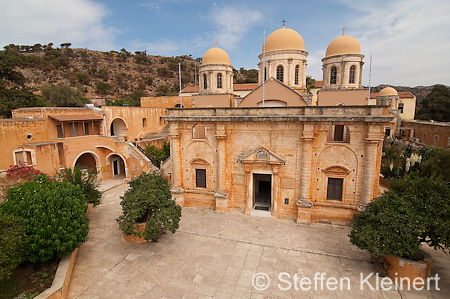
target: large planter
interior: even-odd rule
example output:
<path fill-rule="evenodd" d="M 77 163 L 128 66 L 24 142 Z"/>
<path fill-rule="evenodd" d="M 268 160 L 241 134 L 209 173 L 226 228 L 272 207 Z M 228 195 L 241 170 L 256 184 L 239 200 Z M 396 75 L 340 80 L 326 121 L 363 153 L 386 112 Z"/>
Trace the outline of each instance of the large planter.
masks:
<path fill-rule="evenodd" d="M 139 237 L 132 234 L 133 235 L 124 235 L 124 239 L 129 242 L 134 243 L 145 243 L 146 241 L 143 237 Z M 135 225 L 135 229 L 132 231 L 137 232 L 144 231 L 146 227 L 146 223 L 138 223 Z"/>
<path fill-rule="evenodd" d="M 386 255 L 385 258 L 386 261 L 389 265 L 386 273 L 389 278 L 400 283 L 412 285 L 415 278 L 421 278 L 423 282 L 426 282 L 426 277 L 431 276 L 431 272 L 432 262 L 431 258 L 427 253 L 422 252 L 425 256 L 422 261 L 415 261 L 397 256 L 398 255 Z"/>
<path fill-rule="evenodd" d="M 145 237 L 139 237 L 132 234 L 133 235 L 126 236 L 128 235 L 124 235 L 124 239 L 129 242 L 134 243 L 143 243 L 148 242 L 143 238 Z M 145 230 L 146 226 L 147 223 L 137 223 L 135 226 L 134 232 L 140 232 Z M 165 233 L 166 229 L 164 228 L 162 228 L 159 232 L 157 236 L 149 241 L 157 242 L 158 239 L 161 235 Z"/>

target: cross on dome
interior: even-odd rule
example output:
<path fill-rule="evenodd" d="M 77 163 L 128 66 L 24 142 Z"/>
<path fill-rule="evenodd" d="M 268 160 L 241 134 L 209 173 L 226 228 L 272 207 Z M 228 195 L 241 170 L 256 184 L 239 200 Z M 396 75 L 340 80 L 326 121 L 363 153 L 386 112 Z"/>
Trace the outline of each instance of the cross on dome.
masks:
<path fill-rule="evenodd" d="M 286 20 L 283 19 L 282 21 L 283 25 L 282 28 L 285 28 L 285 24 Z"/>
<path fill-rule="evenodd" d="M 345 26 L 342 28 L 343 32 L 343 37 L 345 35 L 345 31 L 347 28 Z"/>

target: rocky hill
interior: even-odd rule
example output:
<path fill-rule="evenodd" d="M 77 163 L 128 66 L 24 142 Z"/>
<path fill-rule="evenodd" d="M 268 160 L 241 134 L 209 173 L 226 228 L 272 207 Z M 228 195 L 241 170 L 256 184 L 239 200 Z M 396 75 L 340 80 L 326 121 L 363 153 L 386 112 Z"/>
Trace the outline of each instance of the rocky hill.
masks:
<path fill-rule="evenodd" d="M 197 83 L 196 76 L 201 59 L 186 55 L 174 57 L 169 57 L 148 55 L 145 51 L 132 54 L 124 49 L 119 52 L 115 51 L 103 52 L 84 49 L 70 49 L 70 43 L 61 44 L 60 48 L 54 47 L 51 43 L 47 45 L 21 46 L 11 44 L 5 47 L 5 52 L 11 55 L 19 56 L 21 62 L 17 68 L 27 79 L 26 85 L 36 91 L 40 90 L 41 86 L 47 83 L 53 84 L 62 83 L 78 89 L 88 99 L 101 97 L 115 99 L 126 99 L 131 97 L 138 100 L 140 96 L 176 95 L 179 89 L 178 65 L 181 64 L 182 76 L 182 88 Z M 240 67 L 240 71 L 234 70 L 234 83 L 246 83 L 257 82 L 258 74 L 256 69 L 246 70 Z M 418 104 L 431 91 L 432 86 L 407 87 L 403 86 L 392 86 L 398 91 L 409 91 L 416 95 Z M 388 85 L 381 85 L 372 88 L 375 93 Z"/>

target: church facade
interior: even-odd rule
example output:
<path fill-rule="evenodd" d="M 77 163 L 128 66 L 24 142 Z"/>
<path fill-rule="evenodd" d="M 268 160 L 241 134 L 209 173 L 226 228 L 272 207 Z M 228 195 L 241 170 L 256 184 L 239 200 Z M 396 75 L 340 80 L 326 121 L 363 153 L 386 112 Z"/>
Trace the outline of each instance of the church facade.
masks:
<path fill-rule="evenodd" d="M 173 198 L 182 206 L 211 208 L 218 211 L 241 212 L 250 215 L 290 219 L 306 223 L 321 221 L 346 224 L 350 222 L 353 214 L 377 196 L 384 129 L 394 118 L 388 114 L 387 107 L 373 106 L 332 107 L 211 108 L 183 109 L 170 109 L 165 119 L 169 124 L 169 137 L 171 141 L 171 156 L 173 167 L 171 174 Z"/>

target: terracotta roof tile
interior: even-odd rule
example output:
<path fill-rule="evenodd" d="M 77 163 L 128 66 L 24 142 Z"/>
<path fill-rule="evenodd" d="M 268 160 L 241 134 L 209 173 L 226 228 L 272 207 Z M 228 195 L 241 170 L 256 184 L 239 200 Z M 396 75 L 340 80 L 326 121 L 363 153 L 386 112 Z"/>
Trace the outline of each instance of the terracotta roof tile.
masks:
<path fill-rule="evenodd" d="M 414 98 L 414 96 L 409 92 L 398 92 L 399 98 Z M 377 97 L 379 93 L 371 93 L 370 96 L 371 99 L 376 99 L 376 97 Z"/>
<path fill-rule="evenodd" d="M 47 116 L 57 121 L 63 122 L 76 121 L 96 121 L 104 119 L 100 116 L 89 114 L 82 114 L 80 115 L 51 115 Z"/>

